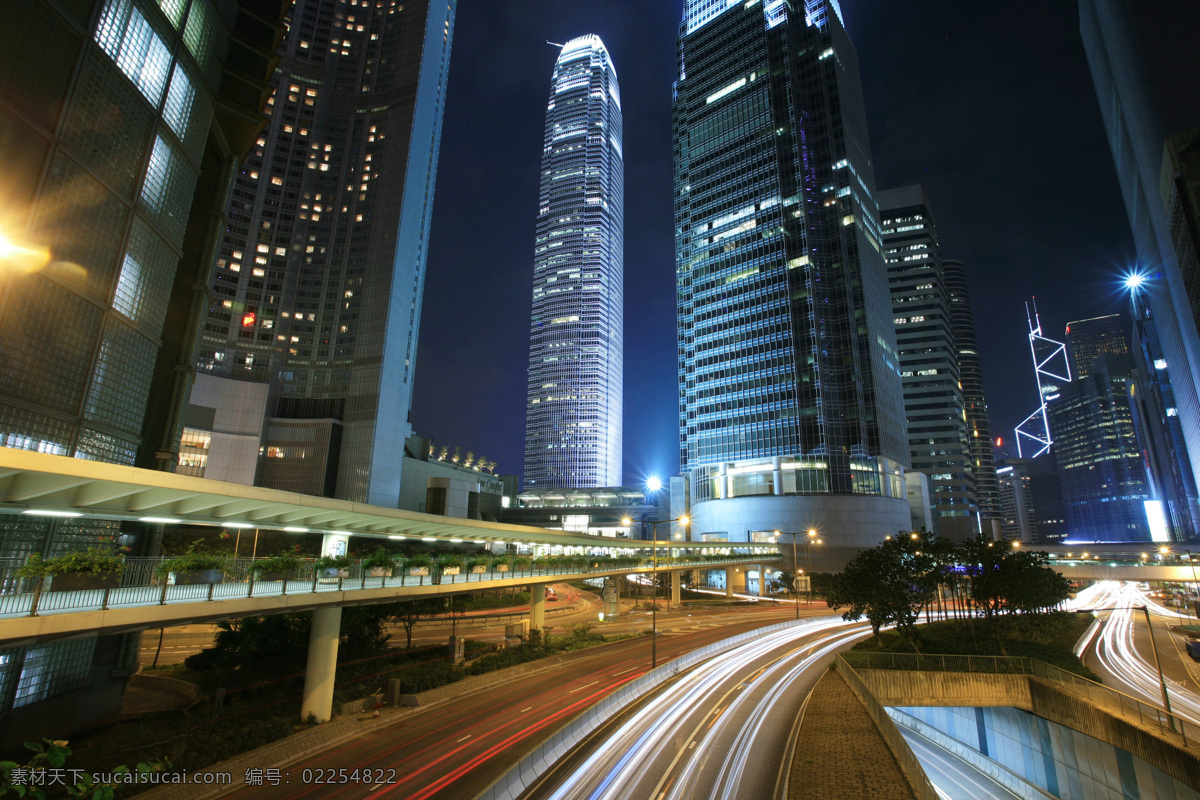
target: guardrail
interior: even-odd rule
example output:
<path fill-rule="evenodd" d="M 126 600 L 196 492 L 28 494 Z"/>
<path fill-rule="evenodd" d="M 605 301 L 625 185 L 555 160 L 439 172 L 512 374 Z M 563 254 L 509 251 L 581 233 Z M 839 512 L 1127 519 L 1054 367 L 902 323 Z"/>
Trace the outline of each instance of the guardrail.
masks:
<path fill-rule="evenodd" d="M 1032 658 L 1018 657 L 949 655 L 850 651 L 843 657 L 849 666 L 858 669 L 888 669 L 1032 675 L 1065 687 L 1071 692 L 1094 704 L 1128 719 L 1135 719 L 1143 726 L 1157 729 L 1161 735 L 1186 747 L 1194 747 L 1200 740 L 1200 727 L 1164 709 L 1086 678 Z"/>
<path fill-rule="evenodd" d="M 462 584 L 465 590 L 470 584 L 497 580 L 528 581 L 652 570 L 652 559 L 618 564 L 595 562 L 582 567 L 569 565 L 475 572 L 466 570 L 463 574 L 440 572 L 436 567 L 428 569 L 427 574 L 373 575 L 358 562 L 342 572 L 328 573 L 317 568 L 312 560 L 304 562 L 296 573 L 287 580 L 259 580 L 250 568 L 256 559 L 244 558 L 229 559 L 218 583 L 182 584 L 157 576 L 156 571 L 163 558 L 129 558 L 113 587 L 54 591 L 52 579 L 47 587 L 43 578 L 21 578 L 16 575 L 22 559 L 0 559 L 0 618 L 80 611 L 106 610 L 127 607 L 359 590 Z M 667 566 L 659 559 L 658 570 L 717 568 L 754 561 L 755 557 L 732 555 L 715 557 L 675 558 Z"/>
<path fill-rule="evenodd" d="M 838 672 L 846 681 L 850 688 L 863 704 L 899 765 L 914 793 L 922 800 L 941 800 L 920 763 L 895 723 L 875 698 L 860 677 L 848 663 L 840 652 L 836 658 Z"/>
<path fill-rule="evenodd" d="M 791 621 L 756 629 L 690 652 L 659 667 L 630 682 L 581 714 L 545 741 L 534 748 L 507 772 L 476 796 L 474 800 L 511 800 L 519 796 L 559 759 L 605 723 L 620 710 L 680 671 L 747 641 L 758 639 L 772 632 L 810 626 L 828 620 L 828 616 L 797 621 Z"/>

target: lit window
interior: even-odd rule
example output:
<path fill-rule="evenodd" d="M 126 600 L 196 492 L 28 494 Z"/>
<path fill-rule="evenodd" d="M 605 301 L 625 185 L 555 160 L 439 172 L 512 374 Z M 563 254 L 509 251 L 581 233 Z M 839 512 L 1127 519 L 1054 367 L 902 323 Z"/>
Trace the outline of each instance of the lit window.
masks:
<path fill-rule="evenodd" d="M 171 60 L 170 49 L 154 30 L 138 8 L 134 7 L 132 0 L 108 0 L 96 29 L 95 39 L 100 46 L 152 104 L 157 105 L 167 81 Z"/>

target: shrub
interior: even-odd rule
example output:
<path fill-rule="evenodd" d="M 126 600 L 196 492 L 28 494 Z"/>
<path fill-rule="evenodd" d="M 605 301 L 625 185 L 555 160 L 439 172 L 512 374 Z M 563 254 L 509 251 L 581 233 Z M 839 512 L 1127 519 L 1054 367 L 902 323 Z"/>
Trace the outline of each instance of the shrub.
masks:
<path fill-rule="evenodd" d="M 203 540 L 196 540 L 191 544 L 186 552 L 177 556 L 167 558 L 156 567 L 155 572 L 160 577 L 165 577 L 170 573 L 175 573 L 195 571 L 222 570 L 227 566 L 228 556 L 223 554 L 199 552 L 198 548 L 203 546 Z"/>
<path fill-rule="evenodd" d="M 30 555 L 26 563 L 17 570 L 17 576 L 24 578 L 35 578 L 47 575 L 81 574 L 94 575 L 103 575 L 121 571 L 124 565 L 124 555 L 93 547 L 90 547 L 83 551 L 71 551 L 45 560 L 38 554 Z"/>

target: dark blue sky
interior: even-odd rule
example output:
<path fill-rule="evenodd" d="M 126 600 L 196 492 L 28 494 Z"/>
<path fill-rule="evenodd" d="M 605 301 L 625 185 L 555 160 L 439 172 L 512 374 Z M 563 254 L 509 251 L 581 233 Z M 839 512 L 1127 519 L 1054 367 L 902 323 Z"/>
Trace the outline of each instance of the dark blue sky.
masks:
<path fill-rule="evenodd" d="M 623 94 L 625 171 L 625 483 L 636 484 L 650 474 L 669 475 L 678 472 L 670 103 L 681 0 L 558 0 L 459 0 L 429 252 L 412 418 L 417 433 L 494 460 L 499 474 L 521 472 L 534 228 L 544 112 L 556 49 L 546 44 L 588 33 L 599 34 L 613 57 Z M 1001 4 L 938 0 L 842 0 L 847 26 L 859 52 L 878 187 L 922 183 L 931 198 L 945 255 L 966 262 L 994 431 L 1010 439 L 1012 426 L 1033 410 L 1036 398 L 1025 335 L 1023 300 L 1037 294 L 1047 335 L 1059 336 L 1067 320 L 1117 312 L 1123 306 L 1112 280 L 1132 255 L 1132 245 L 1079 36 L 1076 5 L 1066 0 L 1026 7 L 1019 17 Z"/>

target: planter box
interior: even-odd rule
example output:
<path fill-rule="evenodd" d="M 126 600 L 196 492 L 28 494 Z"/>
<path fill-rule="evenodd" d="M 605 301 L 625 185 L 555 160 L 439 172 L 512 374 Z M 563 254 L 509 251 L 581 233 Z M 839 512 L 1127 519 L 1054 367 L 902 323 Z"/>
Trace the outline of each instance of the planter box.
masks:
<path fill-rule="evenodd" d="M 345 569 L 340 569 L 336 567 L 330 567 L 326 568 L 320 568 L 318 571 L 319 577 L 325 579 L 332 579 L 345 578 L 349 577 L 349 571 Z"/>
<path fill-rule="evenodd" d="M 393 568 L 385 567 L 370 567 L 370 577 L 391 577 L 393 574 Z"/>
<path fill-rule="evenodd" d="M 454 566 L 456 567 L 446 567 L 441 570 L 443 575 L 458 575 L 461 571 L 460 567 Z"/>
<path fill-rule="evenodd" d="M 410 567 L 408 570 L 408 574 L 412 576 L 425 576 L 429 575 L 429 567 Z"/>
<path fill-rule="evenodd" d="M 486 566 L 481 565 L 477 565 L 472 567 L 470 571 L 473 574 L 482 574 L 488 571 Z"/>
<path fill-rule="evenodd" d="M 263 571 L 255 571 L 255 581 L 276 581 L 293 580 L 296 575 L 295 571 L 278 571 L 267 570 Z"/>
<path fill-rule="evenodd" d="M 511 568 L 510 565 L 504 564 L 495 566 L 495 570 L 499 572 L 509 572 Z"/>
<path fill-rule="evenodd" d="M 214 570 L 191 570 L 171 573 L 172 581 L 175 585 L 215 584 L 223 582 L 224 570 L 212 569 Z"/>
<path fill-rule="evenodd" d="M 51 576 L 49 591 L 71 591 L 116 588 L 120 585 L 120 573 L 113 572 L 109 573 L 91 574 L 67 573 Z"/>

